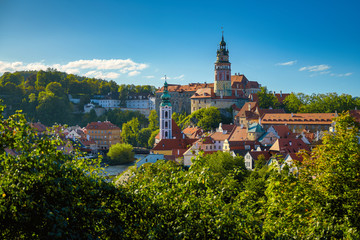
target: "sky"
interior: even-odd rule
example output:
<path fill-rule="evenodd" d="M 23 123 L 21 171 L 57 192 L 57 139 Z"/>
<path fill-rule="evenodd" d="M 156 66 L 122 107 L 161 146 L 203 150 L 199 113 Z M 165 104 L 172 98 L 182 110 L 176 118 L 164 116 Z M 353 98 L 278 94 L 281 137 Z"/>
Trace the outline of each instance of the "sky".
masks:
<path fill-rule="evenodd" d="M 223 30 L 228 49 L 232 66 L 232 74 L 239 73 L 244 74 L 250 81 L 257 81 L 271 91 L 294 92 L 301 92 L 306 94 L 335 92 L 360 96 L 360 0 L 334 0 L 287 0 L 187 1 L 105 0 L 64 0 L 60 1 L 42 0 L 0 0 L 0 73 L 24 70 L 38 70 L 50 67 L 69 73 L 115 81 L 119 84 L 127 84 L 163 86 L 165 74 L 169 84 L 184 84 L 201 82 L 214 83 L 214 64 L 217 51 Z"/>

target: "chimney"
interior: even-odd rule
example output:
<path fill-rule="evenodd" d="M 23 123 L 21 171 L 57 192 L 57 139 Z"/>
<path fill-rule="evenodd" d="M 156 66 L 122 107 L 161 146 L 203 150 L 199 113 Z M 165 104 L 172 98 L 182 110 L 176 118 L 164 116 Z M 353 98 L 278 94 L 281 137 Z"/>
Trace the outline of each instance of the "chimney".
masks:
<path fill-rule="evenodd" d="M 248 111 L 251 111 L 251 105 L 252 104 L 248 103 Z"/>
<path fill-rule="evenodd" d="M 293 117 L 293 113 L 291 113 L 291 117 Z"/>
<path fill-rule="evenodd" d="M 280 89 L 280 97 L 282 97 L 282 91 Z"/>
<path fill-rule="evenodd" d="M 289 143 L 290 147 L 292 144 L 292 142 L 290 140 Z"/>

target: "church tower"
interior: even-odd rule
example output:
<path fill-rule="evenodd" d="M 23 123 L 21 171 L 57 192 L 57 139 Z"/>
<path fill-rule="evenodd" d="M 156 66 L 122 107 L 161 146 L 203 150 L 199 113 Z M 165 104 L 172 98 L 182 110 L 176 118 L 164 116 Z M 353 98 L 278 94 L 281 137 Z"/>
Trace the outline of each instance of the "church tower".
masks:
<path fill-rule="evenodd" d="M 162 101 L 160 105 L 160 139 L 172 139 L 172 107 L 170 101 L 171 96 L 168 92 L 168 85 L 166 81 L 166 79 L 164 85 L 164 90 L 162 95 L 161 98 Z"/>
<path fill-rule="evenodd" d="M 226 43 L 224 40 L 224 36 L 222 32 L 222 40 L 220 43 L 219 49 L 217 51 L 217 59 L 215 63 L 215 75 L 214 90 L 216 95 L 219 96 L 230 96 L 232 95 L 231 86 L 231 64 L 229 61 L 229 52 L 227 48 L 226 47 Z"/>

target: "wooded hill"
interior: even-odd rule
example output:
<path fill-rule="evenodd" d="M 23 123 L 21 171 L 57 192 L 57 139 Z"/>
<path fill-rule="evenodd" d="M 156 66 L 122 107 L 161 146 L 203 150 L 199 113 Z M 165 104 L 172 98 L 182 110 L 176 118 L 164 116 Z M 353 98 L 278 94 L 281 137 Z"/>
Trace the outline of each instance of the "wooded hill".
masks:
<path fill-rule="evenodd" d="M 128 94 L 137 93 L 147 95 L 155 92 L 155 87 L 148 85 L 139 86 L 122 84 L 124 85 L 119 85 L 114 81 L 109 81 L 93 78 L 83 77 L 58 71 L 54 69 L 49 68 L 45 71 L 23 71 L 11 73 L 7 72 L 0 77 L 0 97 L 7 106 L 5 115 L 13 114 L 17 110 L 22 110 L 29 122 L 39 121 L 47 125 L 51 125 L 55 123 L 73 125 L 77 124 L 84 125 L 90 120 L 97 121 L 96 117 L 87 115 L 82 113 L 83 106 L 90 102 L 90 98 L 95 95 L 100 95 L 122 100 L 122 105 L 125 106 L 125 101 Z M 68 98 L 68 94 L 80 99 L 80 103 L 76 105 L 72 104 Z"/>

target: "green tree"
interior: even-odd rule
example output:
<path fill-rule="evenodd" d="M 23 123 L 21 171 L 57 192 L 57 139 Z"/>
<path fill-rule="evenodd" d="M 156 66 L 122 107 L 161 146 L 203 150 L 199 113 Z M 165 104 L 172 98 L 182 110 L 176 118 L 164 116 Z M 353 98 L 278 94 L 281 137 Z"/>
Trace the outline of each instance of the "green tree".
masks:
<path fill-rule="evenodd" d="M 148 145 L 148 142 L 150 138 L 153 131 L 149 128 L 144 128 L 140 130 L 138 138 L 139 143 L 138 143 L 140 147 L 146 147 L 147 149 Z"/>
<path fill-rule="evenodd" d="M 219 124 L 221 121 L 221 115 L 219 109 L 215 107 L 211 107 L 207 108 L 199 109 L 190 115 L 192 121 L 194 125 L 196 125 L 202 128 L 203 130 L 208 131 L 212 129 L 214 129 L 219 126 Z"/>
<path fill-rule="evenodd" d="M 132 201 L 121 189 L 117 189 L 113 184 L 105 182 L 97 172 L 101 171 L 98 160 L 84 160 L 77 152 L 73 155 L 67 155 L 58 150 L 57 147 L 65 144 L 55 136 L 38 138 L 35 132 L 26 121 L 23 115 L 19 114 L 12 115 L 8 119 L 4 119 L 1 114 L 4 107 L 0 107 L 0 129 L 2 135 L 0 142 L 0 235 L 2 239 L 117 239 L 124 238 L 124 229 L 132 217 L 126 213 L 126 202 Z M 16 155 L 6 153 L 9 149 L 15 151 Z"/>
<path fill-rule="evenodd" d="M 159 121 L 158 114 L 157 116 L 156 110 L 151 110 L 149 117 L 149 128 L 153 131 L 157 130 L 158 128 L 159 130 Z"/>
<path fill-rule="evenodd" d="M 54 94 L 54 96 L 62 97 L 66 96 L 65 95 L 64 89 L 63 89 L 61 84 L 57 82 L 53 82 L 49 83 L 46 87 L 46 92 L 50 93 L 50 92 Z"/>
<path fill-rule="evenodd" d="M 301 100 L 296 94 L 292 93 L 290 95 L 285 98 L 283 102 L 284 106 L 286 112 L 291 113 L 298 113 L 300 109 L 303 104 Z"/>
<path fill-rule="evenodd" d="M 107 156 L 111 159 L 109 163 L 111 165 L 116 165 L 129 163 L 133 161 L 134 161 L 134 156 L 133 147 L 129 144 L 125 144 L 118 143 L 116 144 L 111 146 L 108 153 L 107 152 Z"/>
<path fill-rule="evenodd" d="M 121 138 L 122 136 L 122 141 L 125 143 L 131 144 L 133 146 L 138 146 L 139 128 L 140 125 L 138 119 L 136 118 L 134 118 L 128 122 L 123 124 L 122 127 Z"/>
<path fill-rule="evenodd" d="M 148 146 L 149 148 L 153 148 L 155 143 L 155 138 L 159 133 L 160 130 L 158 129 L 152 132 L 148 141 Z"/>
<path fill-rule="evenodd" d="M 299 177 L 285 171 L 281 172 L 274 171 L 266 191 L 267 199 L 266 208 L 266 218 L 264 222 L 264 233 L 269 238 L 294 238 L 307 239 L 311 238 L 324 239 L 358 239 L 360 235 L 360 202 L 353 199 L 359 199 L 360 190 L 358 184 L 360 180 L 360 159 L 359 126 L 348 113 L 335 118 L 335 132 L 324 136 L 322 145 L 318 145 L 310 154 L 303 154 L 303 164 L 297 163 L 297 167 L 301 167 Z"/>
<path fill-rule="evenodd" d="M 279 104 L 278 100 L 275 95 L 274 95 L 271 93 L 269 93 L 266 87 L 261 87 L 261 90 L 258 92 L 257 93 L 259 103 L 259 107 L 262 108 L 267 109 L 271 107 L 273 108 L 277 108 Z"/>

